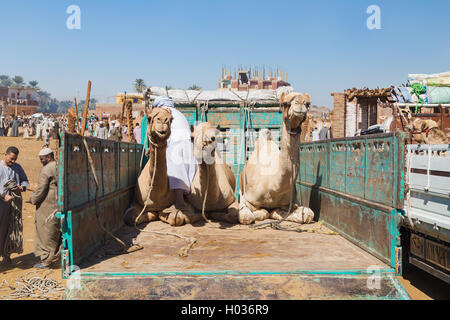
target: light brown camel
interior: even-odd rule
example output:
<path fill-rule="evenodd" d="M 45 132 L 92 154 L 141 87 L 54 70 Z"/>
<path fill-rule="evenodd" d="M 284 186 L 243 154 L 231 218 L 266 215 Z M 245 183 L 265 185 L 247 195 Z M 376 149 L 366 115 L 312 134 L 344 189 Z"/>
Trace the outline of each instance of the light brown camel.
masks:
<path fill-rule="evenodd" d="M 283 105 L 283 124 L 281 142 L 281 151 L 271 139 L 270 134 L 266 130 L 261 133 L 256 143 L 254 151 L 243 168 L 240 177 L 240 209 L 239 219 L 242 224 L 248 224 L 270 218 L 280 220 L 286 217 L 286 221 L 291 221 L 299 223 L 310 223 L 315 215 L 311 209 L 299 206 L 297 201 L 295 184 L 299 166 L 299 150 L 301 126 L 306 117 L 310 102 L 309 94 L 291 93 L 287 95 L 283 94 L 280 99 Z M 291 213 L 287 216 L 289 208 L 292 203 Z"/>
<path fill-rule="evenodd" d="M 419 144 L 448 144 L 448 138 L 444 132 L 440 129 L 437 123 L 433 120 L 428 119 L 426 120 L 418 118 L 415 118 L 406 125 L 406 129 L 411 133 L 414 141 Z"/>
<path fill-rule="evenodd" d="M 148 128 L 150 158 L 146 165 L 139 176 L 135 190 L 134 200 L 130 208 L 127 209 L 123 217 L 124 222 L 129 225 L 134 226 L 136 220 L 136 225 L 158 219 L 168 223 L 173 226 L 178 226 L 188 223 L 192 223 L 202 218 L 201 215 L 195 214 L 190 210 L 189 206 L 185 206 L 186 210 L 181 211 L 175 208 L 176 195 L 174 190 L 170 190 L 167 172 L 166 153 L 167 141 L 171 133 L 171 122 L 173 118 L 170 110 L 163 108 L 154 108 L 148 116 L 149 123 Z M 145 209 L 142 213 L 142 211 L 145 205 Z"/>
<path fill-rule="evenodd" d="M 209 123 L 205 122 L 199 124 L 194 130 L 192 134 L 194 142 L 194 155 L 198 163 L 198 169 L 191 185 L 191 190 L 186 199 L 198 212 L 202 212 L 204 207 L 205 216 L 212 219 L 232 223 L 238 223 L 239 205 L 235 196 L 235 188 L 236 184 L 234 175 L 230 168 L 222 159 L 216 150 L 218 140 L 220 137 L 219 131 Z"/>

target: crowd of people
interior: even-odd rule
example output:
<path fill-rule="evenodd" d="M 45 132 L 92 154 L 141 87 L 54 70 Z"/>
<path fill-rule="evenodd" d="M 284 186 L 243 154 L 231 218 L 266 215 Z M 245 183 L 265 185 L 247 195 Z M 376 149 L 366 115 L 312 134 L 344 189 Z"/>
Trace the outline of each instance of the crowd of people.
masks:
<path fill-rule="evenodd" d="M 60 133 L 68 129 L 67 115 L 50 115 L 46 117 L 42 116 L 0 116 L 0 136 L 21 137 L 25 139 L 35 139 L 39 141 L 44 141 L 44 146 L 49 146 L 50 138 L 57 139 Z M 122 127 L 120 121 L 109 117 L 104 117 L 100 118 L 95 116 L 91 116 L 87 118 L 85 132 L 85 136 L 89 136 L 117 141 L 129 141 L 128 126 L 126 122 Z M 134 127 L 133 132 L 136 142 L 140 143 L 141 139 L 141 133 L 140 126 L 143 116 L 143 112 L 138 119 L 133 119 L 134 123 Z M 78 124 L 75 129 L 75 132 L 80 132 L 82 121 L 80 118 Z"/>

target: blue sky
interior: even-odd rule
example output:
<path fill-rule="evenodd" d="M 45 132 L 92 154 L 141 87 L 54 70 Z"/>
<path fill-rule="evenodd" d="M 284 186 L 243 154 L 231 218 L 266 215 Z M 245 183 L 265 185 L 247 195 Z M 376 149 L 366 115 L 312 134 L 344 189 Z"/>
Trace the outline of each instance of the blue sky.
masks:
<path fill-rule="evenodd" d="M 339 92 L 352 87 L 381 87 L 400 84 L 406 80 L 408 73 L 436 73 L 450 70 L 450 1 L 401 1 L 357 0 L 313 1 L 287 0 L 275 1 L 255 0 L 229 1 L 203 0 L 154 0 L 140 1 L 72 0 L 8 1 L 2 0 L 0 15 L 0 74 L 21 75 L 27 80 L 38 80 L 40 87 L 59 99 L 85 98 L 88 79 L 92 81 L 92 96 L 103 102 L 114 102 L 113 95 L 125 90 L 132 93 L 132 83 L 137 78 L 143 78 L 147 85 L 170 86 L 177 88 L 186 88 L 194 83 L 205 89 L 217 88 L 222 65 L 233 68 L 239 65 L 249 65 L 278 67 L 288 73 L 288 80 L 297 91 L 310 93 L 313 104 L 332 107 L 331 92 Z M 81 30 L 70 30 L 66 28 L 67 6 L 77 4 L 81 10 Z M 381 30 L 368 30 L 366 8 L 371 5 L 379 5 L 381 12 Z"/>

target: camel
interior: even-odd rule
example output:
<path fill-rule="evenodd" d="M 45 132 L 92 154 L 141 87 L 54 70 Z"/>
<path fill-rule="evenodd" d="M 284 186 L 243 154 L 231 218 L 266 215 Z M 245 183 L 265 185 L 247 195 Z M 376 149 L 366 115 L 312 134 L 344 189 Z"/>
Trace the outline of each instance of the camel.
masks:
<path fill-rule="evenodd" d="M 150 158 L 139 176 L 135 190 L 134 200 L 130 208 L 125 211 L 123 219 L 126 224 L 132 226 L 159 219 L 173 226 L 180 226 L 187 223 L 193 223 L 201 219 L 201 215 L 194 214 L 187 204 L 183 212 L 175 208 L 176 195 L 174 190 L 170 190 L 167 172 L 166 153 L 167 141 L 171 133 L 170 126 L 173 118 L 170 110 L 163 108 L 153 108 L 151 112 L 148 116 L 148 135 L 150 139 L 149 152 Z M 145 210 L 141 213 L 145 205 Z"/>
<path fill-rule="evenodd" d="M 439 128 L 439 124 L 435 121 L 430 119 L 413 118 L 410 108 L 406 108 L 400 109 L 399 107 L 398 111 L 399 115 L 403 121 L 407 123 L 404 125 L 402 121 L 403 132 L 404 131 L 411 133 L 412 139 L 415 143 L 422 144 L 448 144 L 449 140 L 444 131 Z M 391 132 L 394 125 L 393 121 L 390 126 Z"/>
<path fill-rule="evenodd" d="M 419 144 L 448 144 L 448 138 L 444 132 L 440 129 L 437 123 L 433 120 L 426 120 L 418 118 L 413 119 L 415 120 L 409 122 L 406 126 L 406 129 L 412 134 L 413 140 Z"/>
<path fill-rule="evenodd" d="M 286 96 L 283 92 L 280 100 L 283 105 L 283 124 L 281 142 L 281 152 L 275 142 L 271 140 L 270 132 L 266 129 L 261 132 L 255 145 L 255 149 L 241 172 L 240 179 L 240 189 L 239 220 L 241 224 L 249 224 L 267 219 L 285 220 L 300 223 L 311 223 L 315 214 L 310 208 L 298 206 L 295 184 L 299 166 L 299 147 L 302 121 L 305 121 L 310 102 L 309 94 L 291 93 Z"/>
<path fill-rule="evenodd" d="M 239 206 L 235 196 L 235 188 L 236 184 L 234 175 L 229 166 L 223 161 L 218 152 L 216 152 L 218 136 L 218 131 L 210 124 L 205 122 L 199 124 L 193 131 L 192 136 L 194 143 L 194 155 L 198 163 L 198 169 L 191 185 L 191 190 L 186 199 L 195 209 L 203 213 L 203 204 L 206 215 L 215 220 L 233 223 L 238 223 Z"/>

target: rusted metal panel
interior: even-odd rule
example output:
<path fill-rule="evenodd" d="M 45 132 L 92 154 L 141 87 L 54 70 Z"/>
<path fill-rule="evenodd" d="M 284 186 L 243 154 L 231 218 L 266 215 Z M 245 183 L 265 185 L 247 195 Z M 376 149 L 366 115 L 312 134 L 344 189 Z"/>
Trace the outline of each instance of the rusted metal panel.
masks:
<path fill-rule="evenodd" d="M 175 299 L 204 300 L 346 300 L 370 300 L 379 299 L 400 300 L 409 299 L 408 295 L 391 275 L 382 274 L 370 275 L 268 275 L 233 275 L 174 276 L 169 274 L 161 276 L 106 277 L 82 278 L 80 288 L 66 291 L 63 299 L 70 300 L 88 299 L 113 300 L 171 300 Z"/>
<path fill-rule="evenodd" d="M 362 198 L 364 198 L 365 194 L 365 175 L 366 153 L 366 146 L 365 142 L 360 140 L 354 141 L 349 141 L 347 145 L 346 179 L 346 193 Z"/>
<path fill-rule="evenodd" d="M 344 141 L 336 141 L 338 142 L 331 141 L 329 149 L 329 164 L 330 162 L 329 171 L 329 187 L 334 190 L 338 191 L 345 192 L 346 180 L 347 173 L 346 170 L 347 148 L 347 143 Z"/>
<path fill-rule="evenodd" d="M 297 194 L 302 205 L 308 206 L 314 211 L 316 219 L 321 219 L 345 237 L 392 266 L 397 267 L 396 251 L 399 246 L 398 232 L 399 216 L 396 208 L 398 200 L 396 192 L 398 186 L 404 185 L 402 170 L 404 165 L 404 155 L 403 146 L 404 134 L 391 134 L 373 135 L 362 138 L 349 138 L 330 140 L 326 142 L 305 143 L 300 145 L 301 160 L 297 186 Z"/>
<path fill-rule="evenodd" d="M 89 147 L 92 160 L 94 164 L 95 169 L 95 173 L 97 177 L 98 181 L 98 186 L 97 197 L 103 196 L 103 183 L 101 149 L 101 143 L 100 139 L 91 139 L 89 143 Z M 94 175 L 88 163 L 88 179 L 89 183 L 88 185 L 89 197 L 89 201 L 93 200 L 95 197 L 96 184 L 95 180 Z"/>
<path fill-rule="evenodd" d="M 394 157 L 394 153 L 390 150 L 394 148 L 392 139 L 387 138 L 381 139 L 367 140 L 366 145 L 365 192 L 365 199 L 394 206 L 394 199 L 395 195 L 394 188 L 394 183 L 390 183 L 388 182 L 393 181 L 395 168 Z"/>
<path fill-rule="evenodd" d="M 65 256 L 63 264 L 63 275 L 67 276 L 71 271 L 72 266 L 78 264 L 85 257 L 99 246 L 105 238 L 105 232 L 103 228 L 110 231 L 116 230 L 123 225 L 122 214 L 129 205 L 132 199 L 136 174 L 139 169 L 139 162 L 136 158 L 137 148 L 142 153 L 142 145 L 116 142 L 89 137 L 85 138 L 91 154 L 99 184 L 99 192 L 95 195 L 95 182 L 93 173 L 88 163 L 86 150 L 80 136 L 65 133 L 61 139 L 59 173 L 59 195 L 58 206 L 60 213 L 63 235 L 63 249 Z M 133 178 L 129 181 L 130 174 Z"/>
<path fill-rule="evenodd" d="M 102 173 L 103 184 L 104 194 L 106 195 L 116 191 L 117 187 L 116 182 L 115 165 L 116 167 L 116 153 L 117 149 L 114 142 L 110 141 L 102 141 L 101 147 L 103 168 Z M 114 172 L 114 174 L 110 173 Z"/>
<path fill-rule="evenodd" d="M 128 159 L 128 144 L 126 143 L 119 143 L 119 171 L 118 169 L 119 175 L 119 189 L 121 189 L 127 187 L 129 182 L 128 173 L 129 168 L 128 167 L 129 164 Z"/>
<path fill-rule="evenodd" d="M 64 193 L 66 197 L 65 205 L 69 208 L 75 207 L 89 201 L 88 184 L 88 178 L 87 174 L 88 166 L 87 157 L 84 145 L 81 138 L 73 136 L 71 140 L 66 142 L 67 161 L 64 167 L 65 175 L 65 188 Z"/>

